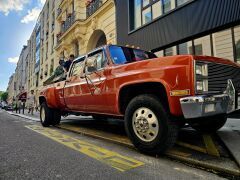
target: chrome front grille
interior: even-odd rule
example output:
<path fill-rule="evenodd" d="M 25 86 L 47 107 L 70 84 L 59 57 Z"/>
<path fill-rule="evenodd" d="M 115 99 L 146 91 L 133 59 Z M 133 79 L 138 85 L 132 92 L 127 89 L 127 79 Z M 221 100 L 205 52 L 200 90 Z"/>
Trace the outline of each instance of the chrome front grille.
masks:
<path fill-rule="evenodd" d="M 240 68 L 229 65 L 214 63 L 208 62 L 208 93 L 216 93 L 223 92 L 226 90 L 227 84 L 229 79 L 231 79 L 238 94 L 239 92 L 240 94 Z M 205 63 L 207 62 L 196 61 L 196 64 L 200 64 Z M 198 80 L 202 78 L 196 75 L 196 80 Z"/>

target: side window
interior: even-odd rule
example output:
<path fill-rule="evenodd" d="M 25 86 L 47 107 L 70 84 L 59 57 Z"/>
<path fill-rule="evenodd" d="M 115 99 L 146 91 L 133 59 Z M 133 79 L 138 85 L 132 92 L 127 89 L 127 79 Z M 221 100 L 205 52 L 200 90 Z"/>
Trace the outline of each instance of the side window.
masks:
<path fill-rule="evenodd" d="M 77 61 L 73 64 L 70 76 L 72 77 L 73 76 L 80 76 L 83 71 L 84 67 L 84 61 Z"/>
<path fill-rule="evenodd" d="M 138 50 L 134 49 L 133 52 L 134 52 L 135 60 L 136 61 L 144 60 L 149 58 L 147 54 L 143 51 L 142 50 Z"/>
<path fill-rule="evenodd" d="M 96 68 L 97 70 L 103 68 L 103 53 L 102 52 L 95 55 L 96 63 Z"/>
<path fill-rule="evenodd" d="M 92 68 L 91 72 L 94 71 L 96 71 L 101 69 L 105 66 L 106 62 L 106 59 L 103 53 L 103 51 L 99 51 L 93 54 L 90 54 L 87 59 L 87 61 L 91 64 Z"/>
<path fill-rule="evenodd" d="M 115 46 L 111 46 L 109 47 L 111 56 L 115 64 L 123 64 L 128 61 L 127 60 L 127 59 L 122 47 Z"/>

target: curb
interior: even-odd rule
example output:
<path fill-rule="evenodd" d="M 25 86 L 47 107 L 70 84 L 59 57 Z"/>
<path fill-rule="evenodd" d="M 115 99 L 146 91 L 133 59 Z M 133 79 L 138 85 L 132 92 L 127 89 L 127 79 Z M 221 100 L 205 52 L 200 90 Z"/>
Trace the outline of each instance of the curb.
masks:
<path fill-rule="evenodd" d="M 26 116 L 27 115 L 18 114 L 10 112 L 7 111 L 8 114 L 13 115 L 19 117 L 28 119 L 36 122 L 40 122 L 41 121 L 37 118 Z"/>

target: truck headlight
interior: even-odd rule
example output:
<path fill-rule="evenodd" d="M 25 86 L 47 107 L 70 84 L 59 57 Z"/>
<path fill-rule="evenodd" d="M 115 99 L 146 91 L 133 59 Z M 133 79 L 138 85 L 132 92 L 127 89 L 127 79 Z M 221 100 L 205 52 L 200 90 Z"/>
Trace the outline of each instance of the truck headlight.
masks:
<path fill-rule="evenodd" d="M 208 92 L 208 64 L 202 61 L 195 61 L 195 79 L 196 77 L 195 81 L 196 83 L 195 85 L 196 93 L 201 93 Z"/>
<path fill-rule="evenodd" d="M 206 76 L 204 77 L 208 76 L 208 64 L 200 64 L 202 65 L 199 64 L 197 65 L 196 66 L 196 73 L 197 75 Z"/>
<path fill-rule="evenodd" d="M 196 82 L 196 88 L 197 92 L 207 92 L 208 90 L 208 80 L 201 80 L 200 82 L 200 80 Z"/>

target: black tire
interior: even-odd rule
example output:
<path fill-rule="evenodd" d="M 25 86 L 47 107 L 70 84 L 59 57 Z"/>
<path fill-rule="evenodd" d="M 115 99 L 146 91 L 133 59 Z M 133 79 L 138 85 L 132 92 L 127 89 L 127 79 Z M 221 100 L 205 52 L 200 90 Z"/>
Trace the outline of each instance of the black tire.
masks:
<path fill-rule="evenodd" d="M 47 106 L 46 102 L 45 102 L 41 104 L 40 111 L 40 121 L 43 127 L 49 127 L 51 125 L 55 125 L 59 124 L 61 119 L 61 115 L 60 111 L 50 108 Z"/>
<path fill-rule="evenodd" d="M 51 122 L 53 118 L 53 114 L 52 109 L 47 106 L 46 102 L 45 102 L 41 104 L 40 111 L 40 121 L 43 127 L 49 127 L 51 124 Z"/>
<path fill-rule="evenodd" d="M 61 120 L 61 112 L 58 110 L 53 110 L 53 120 L 51 124 L 51 125 L 56 126 L 54 125 L 59 125 Z"/>
<path fill-rule="evenodd" d="M 171 121 L 169 117 L 169 113 L 166 111 L 157 97 L 152 95 L 144 94 L 145 95 L 140 95 L 131 100 L 131 101 L 128 105 L 125 114 L 125 128 L 128 135 L 128 136 L 136 148 L 140 151 L 144 153 L 151 154 L 158 154 L 163 153 L 174 145 L 176 141 L 179 129 L 177 125 Z M 134 119 L 135 112 L 139 109 L 144 107 L 147 108 L 153 112 L 157 120 L 156 121 L 158 122 L 158 126 L 157 126 L 153 128 L 158 128 L 158 132 L 156 136 L 152 141 L 148 142 L 144 141 L 138 137 L 136 133 L 140 133 L 135 131 L 133 127 L 135 123 L 133 119 Z"/>
<path fill-rule="evenodd" d="M 189 121 L 190 126 L 194 129 L 200 132 L 207 133 L 214 133 L 224 126 L 227 120 L 227 116 L 225 115 L 218 115 L 209 117 L 194 119 Z"/>

